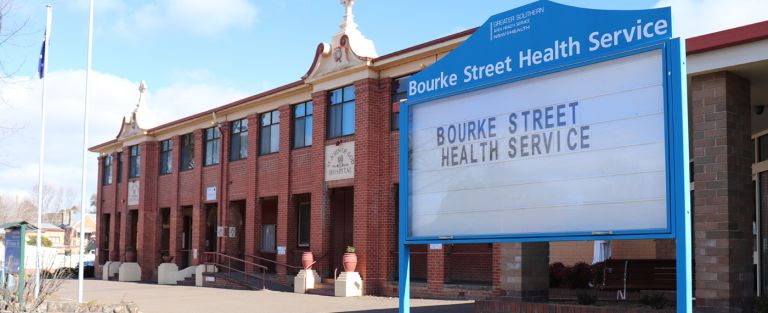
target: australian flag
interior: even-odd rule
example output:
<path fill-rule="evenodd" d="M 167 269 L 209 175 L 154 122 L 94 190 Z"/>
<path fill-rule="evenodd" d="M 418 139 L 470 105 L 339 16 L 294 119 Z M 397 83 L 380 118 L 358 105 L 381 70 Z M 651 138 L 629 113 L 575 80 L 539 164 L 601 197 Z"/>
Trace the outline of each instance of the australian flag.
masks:
<path fill-rule="evenodd" d="M 42 45 L 41 50 L 39 57 L 39 61 L 38 68 L 39 77 L 41 80 L 44 76 L 45 60 L 45 56 L 46 50 L 45 52 L 46 42 L 44 38 Z"/>

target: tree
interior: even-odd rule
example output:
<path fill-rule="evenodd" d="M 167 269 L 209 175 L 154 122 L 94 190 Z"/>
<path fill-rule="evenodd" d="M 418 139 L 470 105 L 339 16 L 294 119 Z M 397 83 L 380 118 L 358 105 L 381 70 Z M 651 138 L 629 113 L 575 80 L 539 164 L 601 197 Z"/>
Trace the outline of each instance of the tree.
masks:
<path fill-rule="evenodd" d="M 41 245 L 44 247 L 52 247 L 53 245 L 52 241 L 48 238 L 46 237 L 42 237 L 41 240 Z M 26 243 L 29 245 L 35 246 L 37 243 L 37 236 L 35 235 L 31 235 L 33 236 L 30 236 Z"/>
<path fill-rule="evenodd" d="M 25 28 L 29 21 L 29 17 L 23 18 L 17 21 L 9 21 L 10 12 L 13 10 L 14 6 L 13 1 L 9 0 L 0 0 L 0 49 L 11 44 L 19 44 L 15 42 L 21 35 L 27 35 L 21 32 Z M 8 67 L 8 64 L 3 63 L 0 59 L 0 81 L 5 81 L 6 78 L 13 76 L 21 67 L 21 65 L 11 71 Z"/>

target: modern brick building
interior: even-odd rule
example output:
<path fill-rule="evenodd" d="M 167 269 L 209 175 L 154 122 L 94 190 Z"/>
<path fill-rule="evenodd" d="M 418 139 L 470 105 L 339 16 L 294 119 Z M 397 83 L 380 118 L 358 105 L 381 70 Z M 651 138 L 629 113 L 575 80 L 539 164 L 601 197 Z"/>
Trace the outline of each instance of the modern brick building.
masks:
<path fill-rule="evenodd" d="M 319 44 L 308 72 L 295 82 L 153 128 L 141 128 L 142 99 L 133 114 L 125 119 L 117 138 L 90 148 L 99 154 L 99 182 L 97 199 L 99 264 L 124 259 L 127 249 L 135 247 L 144 280 L 153 280 L 162 255 L 172 255 L 180 268 L 204 262 L 206 252 L 216 252 L 269 266 L 283 280 L 291 270 L 281 264 L 299 265 L 302 252 L 313 251 L 321 277 L 332 277 L 340 266 L 346 246 L 355 246 L 366 294 L 395 294 L 397 274 L 398 132 L 396 124 L 400 101 L 406 99 L 402 79 L 430 65 L 467 39 L 475 30 L 469 30 L 378 57 L 373 44 L 358 31 L 348 6 L 345 18 L 330 44 Z M 768 201 L 768 136 L 768 113 L 762 113 L 768 102 L 768 21 L 687 40 L 694 213 L 695 296 L 697 310 L 712 312 L 744 312 L 754 295 L 764 292 L 765 235 L 768 227 L 763 217 Z M 546 264 L 559 261 L 569 264 L 592 260 L 593 242 L 557 243 L 445 245 L 439 249 L 412 248 L 414 296 L 481 298 L 496 293 L 534 298 L 547 288 Z M 674 243 L 668 240 L 613 241 L 613 257 L 625 259 L 674 259 Z"/>

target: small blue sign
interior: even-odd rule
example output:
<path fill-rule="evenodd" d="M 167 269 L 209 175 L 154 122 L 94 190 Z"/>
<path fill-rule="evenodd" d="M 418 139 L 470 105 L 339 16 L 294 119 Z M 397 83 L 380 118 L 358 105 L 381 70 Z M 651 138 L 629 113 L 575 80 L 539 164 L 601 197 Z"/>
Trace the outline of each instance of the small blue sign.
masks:
<path fill-rule="evenodd" d="M 5 235 L 5 258 L 4 262 L 6 270 L 6 273 L 19 273 L 20 269 L 21 250 L 22 240 L 20 227 L 12 230 L 7 231 Z"/>
<path fill-rule="evenodd" d="M 603 57 L 671 39 L 671 11 L 669 7 L 646 10 L 598 10 L 573 7 L 543 0 L 492 16 L 469 38 L 460 46 L 447 55 L 436 64 L 414 75 L 408 83 L 408 98 L 410 103 L 457 94 L 469 90 L 510 81 Z"/>

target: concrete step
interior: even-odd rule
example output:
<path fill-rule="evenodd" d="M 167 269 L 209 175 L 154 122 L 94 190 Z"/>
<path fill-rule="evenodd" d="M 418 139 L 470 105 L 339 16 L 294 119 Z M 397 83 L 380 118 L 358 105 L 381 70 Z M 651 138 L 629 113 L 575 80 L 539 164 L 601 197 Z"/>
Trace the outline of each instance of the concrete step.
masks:
<path fill-rule="evenodd" d="M 195 286 L 196 284 L 195 275 L 192 275 L 192 277 L 187 277 L 186 279 L 177 282 L 177 285 L 188 286 Z"/>
<path fill-rule="evenodd" d="M 328 296 L 334 296 L 335 294 L 335 285 L 332 283 L 318 283 L 320 284 L 316 284 L 314 289 L 311 289 L 307 290 L 307 294 L 319 295 Z"/>

